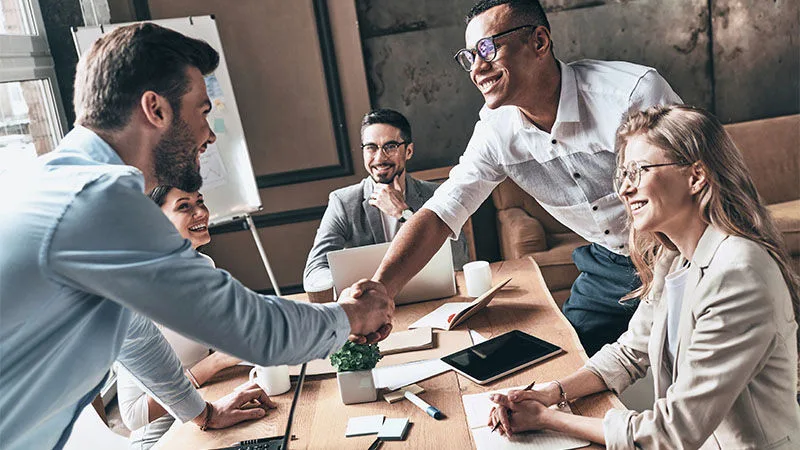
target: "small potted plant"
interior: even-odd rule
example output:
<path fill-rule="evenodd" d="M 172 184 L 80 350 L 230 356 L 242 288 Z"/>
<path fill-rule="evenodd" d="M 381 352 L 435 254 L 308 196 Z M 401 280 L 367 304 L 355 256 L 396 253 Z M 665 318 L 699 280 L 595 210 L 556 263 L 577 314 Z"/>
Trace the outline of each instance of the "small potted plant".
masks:
<path fill-rule="evenodd" d="M 350 404 L 374 401 L 378 398 L 372 375 L 372 370 L 381 358 L 378 346 L 374 344 L 357 344 L 347 341 L 342 348 L 330 356 L 331 363 L 337 370 L 337 379 L 341 398 L 344 404 Z"/>

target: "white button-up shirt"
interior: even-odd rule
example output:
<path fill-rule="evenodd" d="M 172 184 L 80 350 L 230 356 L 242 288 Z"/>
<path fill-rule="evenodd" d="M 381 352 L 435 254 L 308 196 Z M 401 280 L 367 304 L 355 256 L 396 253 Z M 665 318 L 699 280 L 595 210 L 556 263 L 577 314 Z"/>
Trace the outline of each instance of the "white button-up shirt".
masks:
<path fill-rule="evenodd" d="M 467 149 L 451 172 L 449 178 L 424 206 L 438 215 L 456 235 L 466 221 L 498 184 L 508 177 L 533 197 L 555 218 L 584 238 L 619 254 L 627 255 L 627 221 L 624 207 L 613 188 L 613 176 L 616 164 L 615 133 L 626 113 L 659 104 L 682 103 L 681 99 L 654 69 L 629 63 L 584 60 L 566 64 L 559 62 L 561 71 L 561 91 L 555 122 L 550 133 L 541 130 L 529 122 L 515 106 L 505 106 L 492 110 L 484 106 Z"/>

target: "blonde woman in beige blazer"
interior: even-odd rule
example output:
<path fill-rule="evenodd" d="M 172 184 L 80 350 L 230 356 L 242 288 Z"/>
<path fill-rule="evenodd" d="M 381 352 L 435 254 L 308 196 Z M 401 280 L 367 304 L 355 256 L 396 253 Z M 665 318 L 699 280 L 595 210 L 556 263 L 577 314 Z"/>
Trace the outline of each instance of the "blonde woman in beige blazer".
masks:
<path fill-rule="evenodd" d="M 497 394 L 489 423 L 505 435 L 533 429 L 556 430 L 604 444 L 611 449 L 695 449 L 800 449 L 800 409 L 796 397 L 798 361 L 798 277 L 790 268 L 779 232 L 760 200 L 740 154 L 716 118 L 704 111 L 686 106 L 658 106 L 628 117 L 617 132 L 618 171 L 614 183 L 628 209 L 631 227 L 630 252 L 644 285 L 624 298 L 643 298 L 626 332 L 613 344 L 604 346 L 583 368 L 562 380 L 544 383 L 533 391 L 511 391 L 508 396 Z M 621 392 L 646 373 L 652 368 L 656 401 L 649 411 L 610 410 L 602 420 L 564 414 L 547 406 L 605 390 Z"/>

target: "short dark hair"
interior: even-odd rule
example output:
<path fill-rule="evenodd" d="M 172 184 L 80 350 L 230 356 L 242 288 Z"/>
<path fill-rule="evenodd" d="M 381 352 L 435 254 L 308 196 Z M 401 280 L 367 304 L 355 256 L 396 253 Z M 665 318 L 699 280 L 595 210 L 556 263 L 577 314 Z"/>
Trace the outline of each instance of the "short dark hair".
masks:
<path fill-rule="evenodd" d="M 147 196 L 156 203 L 159 207 L 163 206 L 166 200 L 166 197 L 169 193 L 175 187 L 167 185 L 159 185 L 154 188 Z"/>
<path fill-rule="evenodd" d="M 550 31 L 550 25 L 545 12 L 539 0 L 480 0 L 470 9 L 465 18 L 465 23 L 469 24 L 472 19 L 486 11 L 497 6 L 507 4 L 513 11 L 515 17 L 521 19 L 520 25 L 525 25 L 544 26 Z"/>
<path fill-rule="evenodd" d="M 189 67 L 195 67 L 204 75 L 216 69 L 219 62 L 219 53 L 204 41 L 187 37 L 180 33 L 151 23 L 141 23 L 118 28 L 97 40 L 80 60 L 76 72 L 74 91 L 74 104 L 77 116 L 76 123 L 102 130 L 114 130 L 124 127 L 128 122 L 134 107 L 145 91 L 153 91 L 165 97 L 176 112 L 180 111 L 180 99 L 189 91 L 189 80 L 186 72 Z"/>
<path fill-rule="evenodd" d="M 361 133 L 368 125 L 379 124 L 386 124 L 399 129 L 401 137 L 406 143 L 412 143 L 412 135 L 410 123 L 402 114 L 394 110 L 388 109 L 377 109 L 369 112 L 363 117 L 361 125 Z"/>

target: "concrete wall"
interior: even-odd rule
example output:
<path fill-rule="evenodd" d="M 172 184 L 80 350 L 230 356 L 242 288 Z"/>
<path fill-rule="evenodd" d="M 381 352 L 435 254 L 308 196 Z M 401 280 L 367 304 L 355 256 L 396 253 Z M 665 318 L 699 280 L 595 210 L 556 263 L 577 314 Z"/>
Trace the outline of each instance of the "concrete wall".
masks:
<path fill-rule="evenodd" d="M 798 43 L 800 16 L 800 1 L 787 0 L 543 0 L 551 25 L 556 56 L 565 62 L 586 58 L 606 60 L 625 60 L 657 68 L 686 102 L 712 110 L 726 123 L 797 113 L 799 109 L 800 53 Z M 412 171 L 455 164 L 472 132 L 483 99 L 451 57 L 464 43 L 464 15 L 474 0 L 449 0 L 400 2 L 392 0 L 356 0 L 371 102 L 374 107 L 393 107 L 407 114 L 414 128 L 417 151 L 411 165 Z"/>
<path fill-rule="evenodd" d="M 475 0 L 327 0 L 353 166 L 352 172 L 327 179 L 303 180 L 301 176 L 284 184 L 267 186 L 260 190 L 265 210 L 256 223 L 281 287 L 292 292 L 300 285 L 305 259 L 330 191 L 355 182 L 364 175 L 358 143 L 359 118 L 371 107 L 392 107 L 407 114 L 414 129 L 416 153 L 408 168 L 415 171 L 454 165 L 471 135 L 483 99 L 451 56 L 465 44 L 463 16 Z M 545 0 L 553 30 L 556 55 L 564 61 L 586 58 L 627 60 L 657 68 L 687 102 L 711 109 L 726 123 L 798 112 L 798 81 L 800 77 L 800 53 L 798 49 L 798 1 L 791 0 Z M 146 3 L 153 18 L 216 13 L 253 161 L 263 161 L 256 174 L 270 174 L 276 167 L 302 170 L 309 161 L 323 166 L 333 145 L 300 146 L 304 157 L 286 162 L 283 158 L 301 153 L 273 145 L 301 137 L 331 139 L 331 124 L 313 122 L 293 100 L 275 105 L 275 98 L 265 94 L 288 78 L 320 78 L 317 68 L 294 73 L 310 62 L 286 57 L 269 66 L 263 49 L 277 41 L 266 34 L 287 28 L 313 34 L 314 26 L 307 14 L 286 16 L 288 9 L 280 0 L 247 0 L 225 8 L 222 0 L 151 0 Z M 65 106 L 72 122 L 71 99 L 76 57 L 68 27 L 83 25 L 80 0 L 40 0 Z M 216 233 L 208 250 L 217 263 L 253 289 L 270 287 L 248 230 Z M 478 258 L 494 260 L 498 255 L 493 209 L 489 203 L 472 216 Z M 112 22 L 136 20 L 133 0 L 107 0 Z M 319 51 L 295 39 L 280 39 L 289 54 L 304 56 Z M 292 117 L 293 126 L 280 127 L 263 136 L 262 126 L 282 116 Z M 328 108 L 324 99 L 319 108 Z"/>

